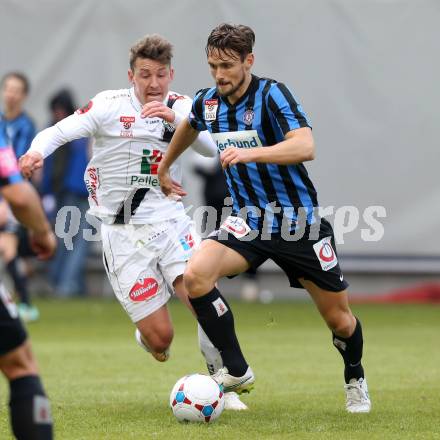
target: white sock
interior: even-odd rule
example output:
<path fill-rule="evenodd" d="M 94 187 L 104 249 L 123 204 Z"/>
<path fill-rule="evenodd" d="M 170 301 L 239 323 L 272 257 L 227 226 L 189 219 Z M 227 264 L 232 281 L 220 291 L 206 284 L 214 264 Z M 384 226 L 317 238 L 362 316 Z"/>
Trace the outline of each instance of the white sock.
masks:
<path fill-rule="evenodd" d="M 199 346 L 202 353 L 205 359 L 208 370 L 211 375 L 218 371 L 223 365 L 222 359 L 219 351 L 212 343 L 200 325 L 198 323 L 198 334 Z"/>

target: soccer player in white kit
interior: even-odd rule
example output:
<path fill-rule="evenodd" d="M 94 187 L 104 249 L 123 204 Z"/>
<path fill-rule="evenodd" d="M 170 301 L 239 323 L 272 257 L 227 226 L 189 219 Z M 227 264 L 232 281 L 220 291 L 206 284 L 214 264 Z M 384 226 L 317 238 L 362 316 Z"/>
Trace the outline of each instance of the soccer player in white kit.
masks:
<path fill-rule="evenodd" d="M 191 253 L 200 241 L 181 201 L 164 196 L 160 188 L 157 170 L 161 159 L 173 135 L 176 125 L 188 115 L 193 101 L 188 97 L 168 90 L 175 73 L 171 65 L 172 45 L 158 34 L 145 37 L 131 48 L 128 75 L 132 88 L 105 91 L 98 94 L 85 106 L 55 125 L 44 130 L 35 137 L 29 150 L 19 161 L 22 173 L 27 177 L 43 165 L 43 160 L 59 147 L 74 139 L 94 136 L 92 157 L 87 167 L 84 178 L 89 194 L 90 208 L 88 212 L 102 220 L 101 228 L 104 265 L 115 295 L 137 328 L 135 333 L 137 342 L 160 362 L 167 361 L 173 334 L 173 329 L 167 306 L 172 290 L 191 309 L 182 276 Z M 221 356 L 199 326 L 199 344 L 212 374 L 222 366 Z M 209 156 L 216 155 L 216 147 L 209 133 L 201 132 L 192 146 L 199 153 Z M 247 408 L 234 393 L 227 393 L 227 408 L 239 410 Z M 170 171 L 175 185 L 179 188 L 182 175 L 181 164 L 177 163 Z"/>

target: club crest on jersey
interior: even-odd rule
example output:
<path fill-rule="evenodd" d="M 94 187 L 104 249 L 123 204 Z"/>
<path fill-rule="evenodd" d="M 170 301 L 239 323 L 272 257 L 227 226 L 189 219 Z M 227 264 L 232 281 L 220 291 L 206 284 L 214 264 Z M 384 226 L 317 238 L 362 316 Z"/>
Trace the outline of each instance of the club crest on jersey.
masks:
<path fill-rule="evenodd" d="M 216 119 L 218 107 L 218 99 L 209 99 L 204 101 L 204 106 L 205 104 L 204 111 L 204 119 L 207 121 L 215 121 Z"/>
<path fill-rule="evenodd" d="M 255 115 L 254 110 L 250 108 L 246 110 L 243 116 L 243 121 L 247 126 L 251 126 L 253 122 Z"/>
<path fill-rule="evenodd" d="M 93 106 L 93 102 L 94 101 L 90 100 L 87 105 L 84 106 L 78 109 L 77 109 L 75 113 L 80 115 L 83 114 L 87 113 L 92 107 Z"/>
<path fill-rule="evenodd" d="M 331 243 L 331 237 L 326 237 L 321 240 L 313 245 L 313 248 L 323 271 L 327 271 L 331 269 L 337 265 L 338 261 L 334 250 Z"/>
<path fill-rule="evenodd" d="M 122 137 L 133 137 L 132 126 L 132 125 L 135 121 L 135 117 L 133 116 L 120 116 L 120 121 L 122 125 L 120 135 Z"/>

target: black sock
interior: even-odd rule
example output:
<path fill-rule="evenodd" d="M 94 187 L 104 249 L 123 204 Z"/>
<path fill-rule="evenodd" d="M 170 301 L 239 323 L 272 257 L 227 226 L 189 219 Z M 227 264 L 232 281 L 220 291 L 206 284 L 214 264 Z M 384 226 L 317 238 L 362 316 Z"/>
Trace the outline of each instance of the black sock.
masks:
<path fill-rule="evenodd" d="M 19 267 L 19 262 L 17 257 L 16 257 L 7 264 L 7 270 L 13 280 L 16 291 L 19 297 L 20 302 L 25 304 L 30 305 L 30 299 L 28 289 L 26 276 L 21 273 Z"/>
<path fill-rule="evenodd" d="M 45 394 L 39 377 L 34 375 L 30 375 L 10 381 L 10 416 L 13 433 L 18 440 L 52 440 L 53 436 L 51 414 L 49 401 Z"/>
<path fill-rule="evenodd" d="M 223 361 L 223 365 L 227 367 L 229 373 L 234 376 L 238 377 L 244 375 L 248 367 L 248 365 L 243 355 L 235 332 L 233 315 L 229 305 L 215 286 L 212 291 L 198 298 L 189 298 L 194 309 L 199 323 L 212 343 L 220 352 Z"/>
<path fill-rule="evenodd" d="M 352 335 L 348 338 L 343 338 L 333 333 L 333 343 L 343 357 L 345 366 L 344 374 L 345 382 L 349 383 L 350 379 L 358 379 L 364 377 L 364 370 L 361 363 L 363 347 L 363 340 L 361 322 L 356 317 L 356 326 Z"/>

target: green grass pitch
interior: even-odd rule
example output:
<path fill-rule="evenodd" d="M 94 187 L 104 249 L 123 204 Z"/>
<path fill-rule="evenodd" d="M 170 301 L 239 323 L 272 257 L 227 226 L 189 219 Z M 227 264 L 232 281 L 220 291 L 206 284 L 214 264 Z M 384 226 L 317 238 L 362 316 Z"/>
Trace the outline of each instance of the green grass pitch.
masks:
<path fill-rule="evenodd" d="M 373 405 L 372 413 L 364 415 L 345 414 L 341 357 L 331 345 L 331 336 L 311 303 L 274 303 L 269 305 L 233 303 L 238 333 L 243 349 L 257 376 L 256 387 L 250 395 L 243 398 L 251 410 L 245 413 L 224 412 L 217 423 L 210 425 L 185 425 L 176 422 L 168 406 L 169 393 L 176 380 L 187 373 L 206 371 L 198 350 L 195 321 L 180 303 L 170 304 L 176 331 L 171 360 L 164 364 L 157 363 L 136 345 L 133 336 L 133 326 L 115 301 L 40 301 L 42 320 L 28 327 L 46 386 L 51 399 L 57 440 L 196 439 L 440 439 L 440 306 L 355 305 L 354 310 L 363 322 L 365 339 L 364 361 Z M 10 439 L 6 402 L 8 393 L 6 381 L 0 380 L 0 439 Z"/>

